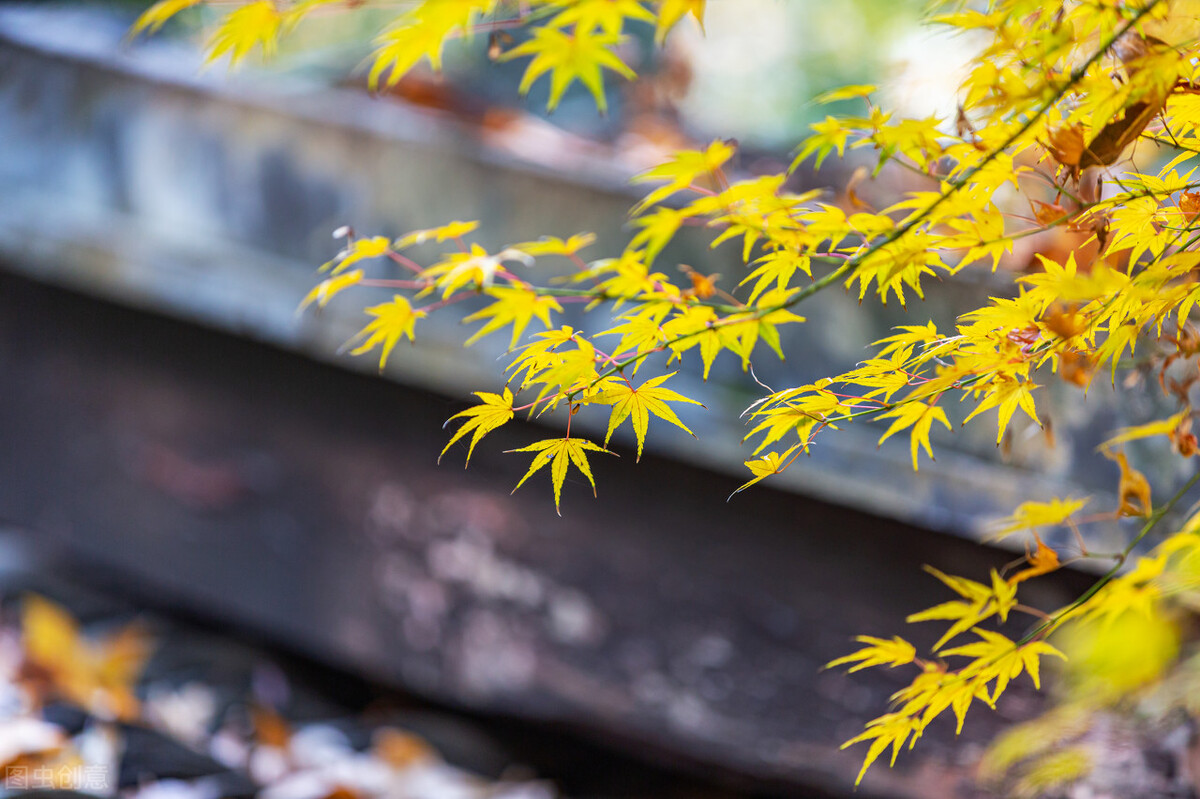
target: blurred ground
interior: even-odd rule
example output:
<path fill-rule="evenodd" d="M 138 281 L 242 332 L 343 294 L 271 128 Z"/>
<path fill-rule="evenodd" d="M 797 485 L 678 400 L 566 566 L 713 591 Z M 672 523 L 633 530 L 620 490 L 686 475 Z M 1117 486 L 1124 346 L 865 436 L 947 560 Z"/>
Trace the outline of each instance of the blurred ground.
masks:
<path fill-rule="evenodd" d="M 295 653 L 269 647 L 237 635 L 235 628 L 175 614 L 147 613 L 143 602 L 132 601 L 127 586 L 108 583 L 85 565 L 51 556 L 30 531 L 0 531 L 0 629 L 7 665 L 22 618 L 22 603 L 33 597 L 53 600 L 81 622 L 85 635 L 97 639 L 134 623 L 149 636 L 152 655 L 136 681 L 143 706 L 142 720 L 111 725 L 79 708 L 52 697 L 41 712 L 13 715 L 7 707 L 0 717 L 0 733 L 6 751 L 25 746 L 24 760 L 7 762 L 6 782 L 14 767 L 32 776 L 39 767 L 49 775 L 62 758 L 36 757 L 38 741 L 30 725 L 35 718 L 64 736 L 88 755 L 86 761 L 64 768 L 83 780 L 83 769 L 125 795 L 195 799 L 220 796 L 326 797 L 341 780 L 344 797 L 365 796 L 379 766 L 368 758 L 379 753 L 381 739 L 390 744 L 393 763 L 411 771 L 405 796 L 437 798 L 480 796 L 510 799 L 547 799 L 561 795 L 590 799 L 613 797 L 751 799 L 755 794 L 672 773 L 551 729 L 483 715 L 452 714 L 417 697 L 321 665 Z M 0 681 L 6 701 L 32 678 L 26 667 Z M 111 737 L 107 759 L 86 749 L 99 735 Z M 60 787 L 105 796 L 110 791 L 67 782 Z M 278 747 L 281 729 L 288 740 Z"/>

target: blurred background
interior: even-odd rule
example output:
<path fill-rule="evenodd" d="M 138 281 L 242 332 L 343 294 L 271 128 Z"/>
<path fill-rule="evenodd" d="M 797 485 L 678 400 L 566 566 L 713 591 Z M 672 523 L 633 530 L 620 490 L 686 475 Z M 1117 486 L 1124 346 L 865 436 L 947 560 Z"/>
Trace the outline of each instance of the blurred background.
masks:
<path fill-rule="evenodd" d="M 744 478 L 741 411 L 763 391 L 732 361 L 719 361 L 707 385 L 694 362 L 677 378 L 709 408 L 683 417 L 699 438 L 662 430 L 636 468 L 628 439 L 617 440 L 622 460 L 596 465 L 601 503 L 568 481 L 562 519 L 540 485 L 509 496 L 522 468 L 502 452 L 528 443 L 536 431 L 514 424 L 491 436 L 464 473 L 457 449 L 437 468 L 444 423 L 475 390 L 497 390 L 504 341 L 462 349 L 458 319 L 434 316 L 377 376 L 374 361 L 342 354 L 370 299 L 340 298 L 318 314 L 295 311 L 337 249 L 336 227 L 387 237 L 457 219 L 478 219 L 484 246 L 595 231 L 587 259 L 616 256 L 628 239 L 629 177 L 681 148 L 736 137 L 742 174 L 781 170 L 812 122 L 860 107 L 814 104 L 814 95 L 847 83 L 877 83 L 879 102 L 911 117 L 954 113 L 954 87 L 972 44 L 922 25 L 918 0 L 709 0 L 703 31 L 687 19 L 658 51 L 649 28 L 631 30 L 624 55 L 643 80 L 608 87 L 608 115 L 578 86 L 547 116 L 544 81 L 523 98 L 516 91 L 523 65 L 491 62 L 484 39 L 449 48 L 444 78 L 418 71 L 379 96 L 366 91 L 364 69 L 373 37 L 399 10 L 393 3 L 306 19 L 268 65 L 202 68 L 204 31 L 229 3 L 187 10 L 153 38 L 125 37 L 142 1 L 0 5 L 0 471 L 6 678 L 0 744 L 9 790 L 54 788 L 102 795 L 345 797 L 848 796 L 862 753 L 837 747 L 880 711 L 904 676 L 820 671 L 859 634 L 893 635 L 906 613 L 944 598 L 920 564 L 981 576 L 1013 554 L 976 546 L 988 521 L 1027 499 L 1112 490 L 1113 475 L 1083 458 L 1112 426 L 1155 410 L 1123 407 L 1103 392 L 1054 416 L 1055 447 L 1027 428 L 998 450 L 985 426 L 944 438 L 937 460 L 912 473 L 905 441 L 876 446 L 879 430 L 849 430 L 828 438 L 771 487 L 724 501 Z M 778 389 L 846 370 L 897 322 L 949 321 L 996 286 L 988 274 L 937 287 L 911 313 L 834 292 L 804 310 L 810 321 L 784 341 L 787 363 L 756 362 L 758 378 Z M 1012 688 L 995 716 L 974 717 L 960 739 L 938 724 L 895 770 L 874 769 L 857 796 L 949 796 L 969 790 L 970 765 L 994 731 L 1037 710 L 1039 697 Z M 736 284 L 747 271 L 733 248 L 712 250 L 702 236 L 681 236 L 661 257 Z M 795 176 L 795 189 L 823 188 L 836 203 L 867 154 Z M 1085 579 L 1067 573 L 1032 596 L 1047 607 L 1065 602 Z M 868 201 L 907 189 L 905 178 L 886 173 L 859 190 Z"/>

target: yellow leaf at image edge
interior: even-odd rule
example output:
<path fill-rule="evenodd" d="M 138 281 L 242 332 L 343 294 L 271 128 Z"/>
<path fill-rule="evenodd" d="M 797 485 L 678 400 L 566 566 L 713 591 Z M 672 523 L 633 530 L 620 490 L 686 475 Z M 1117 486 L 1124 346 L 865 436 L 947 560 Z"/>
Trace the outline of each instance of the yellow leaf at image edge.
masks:
<path fill-rule="evenodd" d="M 101 717 L 131 720 L 140 706 L 133 687 L 150 653 L 151 645 L 143 630 L 136 625 L 130 625 L 100 640 L 89 640 L 83 636 L 78 624 L 64 608 L 40 596 L 30 595 L 25 598 L 22 607 L 22 629 L 25 658 L 48 675 L 55 690 L 65 699 Z"/>
<path fill-rule="evenodd" d="M 572 82 L 579 80 L 592 94 L 599 110 L 603 113 L 607 110 L 603 84 L 602 67 L 616 72 L 627 79 L 636 79 L 636 73 L 620 60 L 610 48 L 619 43 L 619 37 L 611 34 L 596 34 L 585 31 L 572 35 L 547 27 L 535 29 L 531 38 L 504 54 L 499 59 L 505 61 L 524 56 L 533 56 L 518 87 L 521 94 L 526 94 L 537 79 L 546 73 L 550 72 L 550 92 L 547 109 L 553 111 Z"/>
<path fill-rule="evenodd" d="M 660 47 L 665 40 L 668 33 L 684 15 L 690 13 L 704 31 L 703 20 L 706 0 L 662 0 L 658 10 L 658 22 L 655 34 L 655 41 Z"/>
<path fill-rule="evenodd" d="M 155 33 L 172 17 L 184 10 L 203 2 L 203 0 L 161 0 L 149 8 L 139 16 L 131 28 L 129 34 L 131 38 L 136 36 L 143 32 Z"/>
<path fill-rule="evenodd" d="M 226 54 L 230 55 L 230 68 L 237 66 L 257 45 L 265 58 L 272 56 L 276 49 L 279 36 L 287 21 L 284 15 L 271 0 L 258 0 L 241 6 L 225 15 L 221 22 L 209 39 L 206 46 L 208 53 L 205 59 L 205 66 L 210 65 Z"/>

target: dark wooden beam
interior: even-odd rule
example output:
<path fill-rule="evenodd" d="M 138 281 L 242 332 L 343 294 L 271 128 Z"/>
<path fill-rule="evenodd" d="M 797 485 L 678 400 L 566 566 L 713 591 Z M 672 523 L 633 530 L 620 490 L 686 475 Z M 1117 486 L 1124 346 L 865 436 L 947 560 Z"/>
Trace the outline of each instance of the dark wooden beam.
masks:
<path fill-rule="evenodd" d="M 315 363 L 293 354 L 5 275 L 0 278 L 0 515 L 68 548 L 79 559 L 169 604 L 255 632 L 327 662 L 454 706 L 562 724 L 621 746 L 782 784 L 846 792 L 862 752 L 837 750 L 907 677 L 901 670 L 848 675 L 820 666 L 850 649 L 852 635 L 900 633 L 905 614 L 947 599 L 939 584 L 919 573 L 923 563 L 978 577 L 1011 555 L 767 488 L 726 500 L 736 480 L 653 457 L 597 458 L 598 500 L 577 480 L 565 486 L 562 518 L 556 517 L 547 481 L 535 479 L 510 497 L 525 460 L 501 453 L 544 433 L 518 422 L 497 432 L 464 472 L 464 448 L 455 446 L 438 468 L 443 421 L 462 406 L 443 397 Z M 962 777 L 949 725 L 936 725 L 895 770 L 874 769 L 861 795 L 946 796 Z M 1013 688 L 998 717 L 983 708 L 971 714 L 963 739 L 985 742 L 1005 717 L 1026 716 L 1038 700 Z M 1070 575 L 1043 588 L 1045 605 L 1065 602 L 1080 579 Z"/>

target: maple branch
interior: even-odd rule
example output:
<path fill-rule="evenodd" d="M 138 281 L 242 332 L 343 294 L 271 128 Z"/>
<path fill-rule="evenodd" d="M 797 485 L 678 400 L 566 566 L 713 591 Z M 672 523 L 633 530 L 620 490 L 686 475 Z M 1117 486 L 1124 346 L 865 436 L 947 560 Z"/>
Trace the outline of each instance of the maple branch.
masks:
<path fill-rule="evenodd" d="M 889 233 L 850 257 L 840 266 L 797 292 L 781 303 L 758 308 L 750 313 L 750 320 L 739 318 L 738 322 L 760 319 L 772 313 L 793 307 L 835 283 L 863 263 L 866 259 L 899 240 L 927 220 L 934 211 L 955 195 L 977 175 L 1020 139 L 1069 91 L 1085 77 L 1089 68 L 1095 63 L 1126 33 L 1163 0 L 1152 0 L 1119 28 L 1070 75 L 1022 124 L 984 158 L 967 170 L 931 203 Z M 600 374 L 588 387 L 653 353 L 648 351 L 624 359 Z M 680 335 L 664 343 L 663 348 L 699 335 L 721 325 L 722 319 L 705 328 Z"/>
<path fill-rule="evenodd" d="M 1097 61 L 1130 29 L 1163 0 L 1152 0 L 1122 26 L 1082 64 L 1072 71 L 1069 79 L 1062 85 L 1016 130 L 979 162 L 950 183 L 949 189 L 941 193 L 930 205 L 864 251 L 855 256 L 843 266 L 784 303 L 778 309 L 790 308 L 834 282 L 843 274 L 883 248 L 893 243 L 914 229 L 976 176 L 1022 137 L 1073 87 L 1086 76 L 1088 69 Z"/>
<path fill-rule="evenodd" d="M 424 271 L 420 265 L 411 259 L 397 252 L 389 247 L 386 253 L 387 257 L 396 263 L 418 274 Z"/>
<path fill-rule="evenodd" d="M 358 281 L 356 285 L 365 287 L 388 288 L 398 288 L 403 289 L 418 290 L 429 287 L 430 283 L 426 281 L 403 280 L 397 279 L 380 279 L 366 278 Z"/>
<path fill-rule="evenodd" d="M 1120 553 L 1116 554 L 1116 563 L 1098 579 L 1082 594 L 1064 609 L 1059 611 L 1025 635 L 1017 643 L 1018 647 L 1036 639 L 1058 626 L 1094 596 L 1116 577 L 1135 548 L 1179 502 L 1188 491 L 1200 481 L 1200 471 L 1197 471 L 1166 503 L 1154 510 L 1140 530 Z"/>

